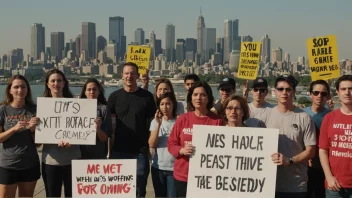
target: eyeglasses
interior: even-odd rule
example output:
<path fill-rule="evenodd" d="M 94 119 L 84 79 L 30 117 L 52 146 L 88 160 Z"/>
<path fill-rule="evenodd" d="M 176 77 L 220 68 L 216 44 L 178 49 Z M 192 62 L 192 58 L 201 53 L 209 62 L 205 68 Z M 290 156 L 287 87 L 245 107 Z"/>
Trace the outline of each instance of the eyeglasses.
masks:
<path fill-rule="evenodd" d="M 291 88 L 284 88 L 280 87 L 275 89 L 278 90 L 276 91 L 283 92 L 285 90 L 287 92 L 291 92 L 294 90 Z"/>
<path fill-rule="evenodd" d="M 227 92 L 231 92 L 233 90 L 231 88 L 223 89 L 225 88 L 220 88 L 221 91 Z"/>
<path fill-rule="evenodd" d="M 328 93 L 326 92 L 314 91 L 310 92 L 315 96 L 318 96 L 319 94 L 323 97 L 329 96 L 328 95 Z"/>
<path fill-rule="evenodd" d="M 253 88 L 254 93 L 255 92 L 259 92 L 258 91 L 261 93 L 264 93 L 268 90 L 266 89 L 261 89 Z"/>
<path fill-rule="evenodd" d="M 242 108 L 240 107 L 226 107 L 226 110 L 230 111 L 234 110 L 238 112 L 242 110 Z"/>

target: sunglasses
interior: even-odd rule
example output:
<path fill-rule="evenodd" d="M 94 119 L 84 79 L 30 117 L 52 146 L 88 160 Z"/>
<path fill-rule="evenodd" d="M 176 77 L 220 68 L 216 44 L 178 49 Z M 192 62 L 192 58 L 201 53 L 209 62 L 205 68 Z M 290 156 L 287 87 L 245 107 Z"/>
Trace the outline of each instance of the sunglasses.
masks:
<path fill-rule="evenodd" d="M 226 89 L 222 88 L 219 89 L 222 91 L 227 92 L 231 92 L 233 90 L 230 88 Z"/>
<path fill-rule="evenodd" d="M 319 94 L 323 97 L 329 96 L 328 95 L 328 93 L 327 92 L 313 91 L 312 90 L 312 94 L 315 96 L 318 96 Z"/>
<path fill-rule="evenodd" d="M 285 88 L 280 87 L 276 88 L 277 91 L 282 92 L 285 90 L 287 92 L 291 92 L 294 90 L 291 88 Z"/>
<path fill-rule="evenodd" d="M 258 91 L 261 93 L 264 93 L 268 90 L 266 89 L 261 89 L 253 88 L 254 93 L 255 92 L 259 92 Z"/>

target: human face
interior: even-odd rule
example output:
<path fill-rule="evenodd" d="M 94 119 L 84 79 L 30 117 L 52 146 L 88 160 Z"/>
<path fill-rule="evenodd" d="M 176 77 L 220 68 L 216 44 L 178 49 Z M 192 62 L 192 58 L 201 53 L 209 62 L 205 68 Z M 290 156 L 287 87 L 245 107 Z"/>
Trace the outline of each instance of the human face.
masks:
<path fill-rule="evenodd" d="M 280 81 L 277 83 L 277 87 L 275 89 L 275 94 L 278 100 L 278 103 L 285 104 L 291 104 L 293 103 L 293 99 L 295 94 L 295 90 L 293 90 L 293 87 L 288 84 L 288 83 L 284 81 Z"/>
<path fill-rule="evenodd" d="M 224 101 L 226 99 L 230 96 L 234 94 L 235 92 L 235 90 L 231 88 L 224 87 L 220 87 L 219 91 L 219 95 L 220 95 L 222 101 Z"/>
<path fill-rule="evenodd" d="M 225 110 L 226 117 L 228 121 L 229 124 L 233 124 L 236 126 L 242 123 L 242 119 L 244 115 L 244 114 L 243 110 L 239 101 L 235 100 L 231 100 L 228 104 Z"/>
<path fill-rule="evenodd" d="M 195 108 L 195 109 L 199 109 L 202 110 L 206 109 L 206 108 L 208 101 L 208 96 L 204 88 L 202 87 L 199 87 L 195 88 L 192 94 L 192 103 Z"/>
<path fill-rule="evenodd" d="M 352 105 L 352 82 L 350 81 L 341 81 L 339 85 L 339 90 L 336 91 L 337 95 L 338 95 L 340 100 L 342 104 L 347 105 Z"/>
<path fill-rule="evenodd" d="M 184 83 L 184 86 L 187 92 L 188 92 L 188 91 L 190 88 L 195 82 L 193 79 L 189 79 L 185 81 L 187 82 Z"/>
<path fill-rule="evenodd" d="M 163 94 L 171 91 L 169 85 L 166 83 L 161 83 L 158 85 L 157 92 L 157 96 L 159 99 L 162 94 Z"/>
<path fill-rule="evenodd" d="M 28 91 L 28 88 L 24 80 L 16 79 L 12 81 L 12 84 L 10 89 L 9 92 L 12 96 L 14 100 L 24 100 L 27 95 Z"/>
<path fill-rule="evenodd" d="M 173 104 L 170 98 L 165 98 L 161 100 L 160 103 L 160 110 L 163 115 L 172 116 Z"/>
<path fill-rule="evenodd" d="M 317 84 L 313 86 L 312 93 L 310 93 L 310 97 L 312 100 L 313 105 L 318 106 L 316 107 L 321 107 L 325 105 L 327 101 L 328 99 L 329 101 L 329 94 L 327 90 L 326 86 L 325 86 L 321 84 Z M 315 95 L 318 94 L 317 96 Z M 327 96 L 322 96 L 325 95 Z"/>
<path fill-rule="evenodd" d="M 267 96 L 268 92 L 267 88 L 263 86 L 257 86 L 259 87 L 254 87 L 251 91 L 253 98 L 253 100 L 258 101 L 256 102 L 264 101 L 266 96 Z"/>
<path fill-rule="evenodd" d="M 125 67 L 124 65 L 123 72 L 123 81 L 125 86 L 130 87 L 137 87 L 137 84 L 136 80 L 137 80 L 139 76 L 135 68 L 135 67 L 127 65 Z"/>
<path fill-rule="evenodd" d="M 54 93 L 56 95 L 62 95 L 63 87 L 64 89 L 65 83 L 63 77 L 59 74 L 55 73 L 50 75 L 47 85 L 51 92 L 52 93 Z"/>
<path fill-rule="evenodd" d="M 85 90 L 85 94 L 88 99 L 97 99 L 100 93 L 99 88 L 96 84 L 97 83 L 91 82 L 89 83 L 88 83 Z"/>

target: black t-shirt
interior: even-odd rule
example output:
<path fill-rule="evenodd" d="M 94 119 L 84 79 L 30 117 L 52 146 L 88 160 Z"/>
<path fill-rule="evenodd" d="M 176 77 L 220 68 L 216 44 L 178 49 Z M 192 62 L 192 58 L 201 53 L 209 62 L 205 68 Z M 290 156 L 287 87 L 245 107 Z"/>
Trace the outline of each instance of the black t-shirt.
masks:
<path fill-rule="evenodd" d="M 150 124 L 154 117 L 156 110 L 156 105 L 154 101 L 153 96 L 150 92 L 141 88 L 134 92 L 126 92 L 123 88 L 114 92 L 109 96 L 108 103 L 108 107 L 111 113 L 116 115 L 115 141 L 113 146 L 113 150 L 118 152 L 135 153 L 147 152 L 149 147 L 148 143 L 149 135 L 149 128 Z"/>

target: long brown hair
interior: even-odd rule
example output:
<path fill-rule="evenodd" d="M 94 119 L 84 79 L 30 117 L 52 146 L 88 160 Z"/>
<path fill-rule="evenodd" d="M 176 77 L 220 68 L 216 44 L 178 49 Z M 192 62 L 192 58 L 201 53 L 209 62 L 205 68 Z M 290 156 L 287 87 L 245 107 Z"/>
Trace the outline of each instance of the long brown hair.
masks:
<path fill-rule="evenodd" d="M 8 83 L 5 92 L 5 101 L 3 103 L 7 105 L 8 105 L 13 102 L 13 97 L 10 93 L 10 90 L 12 86 L 13 81 L 16 80 L 21 80 L 25 82 L 27 89 L 27 95 L 25 97 L 25 104 L 28 105 L 35 105 L 35 104 L 32 99 L 31 89 L 28 81 L 24 76 L 20 75 L 16 75 L 12 77 L 8 80 Z"/>
<path fill-rule="evenodd" d="M 226 107 L 228 106 L 229 102 L 235 100 L 239 102 L 241 106 L 241 108 L 243 112 L 242 123 L 250 117 L 249 111 L 249 107 L 247 101 L 241 96 L 235 95 L 233 95 L 229 97 L 222 103 L 219 113 L 219 114 L 223 119 L 224 123 L 227 123 L 228 120 L 227 119 L 225 111 L 226 111 Z"/>
<path fill-rule="evenodd" d="M 204 81 L 196 81 L 189 90 L 187 94 L 187 110 L 188 112 L 195 111 L 195 108 L 192 103 L 192 96 L 195 89 L 199 87 L 203 87 L 206 93 L 208 98 L 208 102 L 206 106 L 207 110 L 210 111 L 210 110 L 213 106 L 214 99 L 211 87 L 210 88 L 209 84 Z"/>
<path fill-rule="evenodd" d="M 161 78 L 156 80 L 156 84 L 154 90 L 154 100 L 156 104 L 158 100 L 157 95 L 158 86 L 163 83 L 168 84 L 169 88 L 170 88 L 170 92 L 174 93 L 174 89 L 172 84 L 170 80 L 166 78 Z"/>
<path fill-rule="evenodd" d="M 73 95 L 69 88 L 69 83 L 65 76 L 63 72 L 57 69 L 53 69 L 49 71 L 46 77 L 45 85 L 44 96 L 45 97 L 52 97 L 51 91 L 48 86 L 49 79 L 52 74 L 57 74 L 61 75 L 65 83 L 62 91 L 63 93 L 63 97 L 68 98 L 73 98 Z"/>

